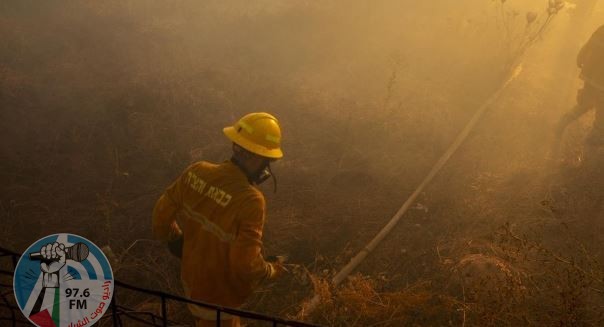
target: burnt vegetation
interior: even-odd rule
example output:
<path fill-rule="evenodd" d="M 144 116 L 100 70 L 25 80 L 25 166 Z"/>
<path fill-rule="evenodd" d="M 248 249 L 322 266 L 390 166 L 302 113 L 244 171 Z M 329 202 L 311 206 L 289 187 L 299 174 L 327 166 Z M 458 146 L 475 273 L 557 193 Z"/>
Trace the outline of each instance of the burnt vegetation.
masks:
<path fill-rule="evenodd" d="M 296 267 L 288 276 L 255 292 L 246 309 L 337 326 L 461 325 L 466 326 L 601 326 L 604 322 L 602 153 L 586 153 L 581 143 L 593 117 L 587 117 L 569 128 L 558 153 L 552 154 L 552 128 L 557 118 L 570 107 L 577 85 L 574 55 L 594 24 L 587 20 L 578 25 L 572 11 L 555 1 L 326 1 L 316 2 L 244 1 L 168 1 L 45 2 L 17 0 L 0 3 L 0 179 L 0 239 L 3 246 L 19 251 L 49 233 L 68 232 L 81 235 L 104 247 L 118 280 L 181 294 L 178 263 L 159 242 L 151 240 L 150 215 L 155 201 L 167 185 L 192 161 L 225 161 L 230 145 L 220 130 L 246 112 L 271 111 L 282 122 L 285 158 L 275 165 L 280 192 L 262 186 L 269 206 L 264 239 L 267 254 L 287 254 Z M 498 99 L 463 145 L 386 240 L 340 288 L 332 288 L 327 281 L 387 223 L 478 107 L 499 87 L 512 68 L 522 63 L 524 72 Z M 159 311 L 157 303 L 125 292 L 119 296 L 123 304 L 150 312 Z M 316 311 L 300 315 L 300 308 L 315 293 L 324 295 Z M 191 321 L 185 307 L 170 306 L 171 320 Z M 602 20 L 601 10 L 593 18 Z"/>

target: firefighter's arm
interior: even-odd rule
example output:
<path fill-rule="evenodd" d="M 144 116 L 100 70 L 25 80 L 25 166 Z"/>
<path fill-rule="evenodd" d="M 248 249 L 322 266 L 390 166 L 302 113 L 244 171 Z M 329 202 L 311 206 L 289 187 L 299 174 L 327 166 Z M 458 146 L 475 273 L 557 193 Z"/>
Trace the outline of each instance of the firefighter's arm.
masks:
<path fill-rule="evenodd" d="M 155 205 L 152 216 L 152 228 L 154 238 L 165 241 L 171 241 L 178 238 L 183 234 L 176 220 L 176 215 L 182 203 L 183 186 L 186 186 L 186 182 L 187 174 L 190 169 L 190 167 L 168 187 L 158 200 Z"/>
<path fill-rule="evenodd" d="M 265 261 L 262 255 L 262 237 L 265 214 L 264 199 L 260 197 L 251 201 L 241 210 L 239 220 L 239 229 L 230 254 L 230 260 L 231 266 L 238 277 L 252 285 L 256 285 L 264 280 L 275 278 L 277 271 L 271 263 Z"/>
<path fill-rule="evenodd" d="M 588 42 L 581 48 L 578 55 L 577 56 L 577 66 L 580 68 L 582 68 L 585 62 L 588 55 L 588 53 L 590 50 L 590 42 Z"/>
<path fill-rule="evenodd" d="M 601 26 L 594 32 L 586 44 L 581 48 L 577 57 L 577 64 L 579 68 L 582 68 L 585 63 L 589 58 L 594 50 L 594 48 L 601 48 L 604 44 L 604 26 Z"/>

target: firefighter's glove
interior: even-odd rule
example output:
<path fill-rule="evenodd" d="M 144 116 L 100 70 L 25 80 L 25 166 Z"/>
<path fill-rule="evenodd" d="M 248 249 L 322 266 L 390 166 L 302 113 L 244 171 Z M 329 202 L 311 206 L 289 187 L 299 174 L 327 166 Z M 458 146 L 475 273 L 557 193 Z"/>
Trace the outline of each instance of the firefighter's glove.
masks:
<path fill-rule="evenodd" d="M 178 258 L 182 258 L 182 254 L 184 241 L 184 237 L 182 235 L 178 238 L 167 242 L 168 248 L 171 254 Z"/>
<path fill-rule="evenodd" d="M 270 256 L 266 258 L 271 267 L 271 279 L 278 278 L 289 272 L 289 271 L 286 267 L 285 261 L 286 263 L 287 257 L 285 256 Z"/>
<path fill-rule="evenodd" d="M 272 269 L 271 276 L 272 279 L 278 278 L 288 273 L 289 273 L 289 271 L 284 264 L 276 262 L 271 262 L 273 263 L 270 263 Z"/>
<path fill-rule="evenodd" d="M 173 222 L 170 228 L 168 246 L 170 253 L 178 258 L 182 258 L 182 249 L 184 241 L 183 233 L 179 226 L 176 222 Z"/>

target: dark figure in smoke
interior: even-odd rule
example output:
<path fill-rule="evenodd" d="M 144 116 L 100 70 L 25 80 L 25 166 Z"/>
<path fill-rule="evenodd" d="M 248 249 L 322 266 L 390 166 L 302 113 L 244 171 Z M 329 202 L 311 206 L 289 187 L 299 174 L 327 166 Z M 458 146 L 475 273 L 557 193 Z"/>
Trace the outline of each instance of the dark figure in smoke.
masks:
<path fill-rule="evenodd" d="M 561 136 L 568 125 L 593 108 L 596 110 L 596 116 L 592 130 L 586 140 L 586 145 L 597 147 L 604 145 L 604 25 L 599 27 L 580 51 L 577 58 L 577 64 L 581 71 L 581 78 L 584 82 L 583 88 L 578 91 L 577 98 L 577 105 L 560 119 L 556 131 L 558 136 Z"/>

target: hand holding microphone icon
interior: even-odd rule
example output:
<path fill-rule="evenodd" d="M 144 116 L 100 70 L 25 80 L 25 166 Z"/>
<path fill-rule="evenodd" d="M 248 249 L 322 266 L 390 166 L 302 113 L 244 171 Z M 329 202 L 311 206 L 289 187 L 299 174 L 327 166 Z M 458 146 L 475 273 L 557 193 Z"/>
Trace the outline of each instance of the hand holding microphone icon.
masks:
<path fill-rule="evenodd" d="M 29 255 L 30 260 L 41 260 L 40 268 L 43 273 L 43 287 L 54 288 L 59 287 L 59 278 L 58 273 L 65 265 L 67 259 L 73 260 L 79 262 L 83 261 L 88 257 L 89 249 L 87 245 L 83 243 L 77 243 L 70 247 L 67 247 L 62 243 L 55 242 L 42 246 L 39 252 L 31 253 Z"/>
<path fill-rule="evenodd" d="M 109 261 L 101 249 L 91 241 L 81 236 L 67 233 L 60 233 L 46 236 L 32 243 L 17 262 L 13 279 L 15 298 L 20 310 L 33 325 L 40 326 L 75 326 L 92 325 L 97 322 L 110 306 L 113 294 L 113 287 L 114 283 L 113 274 Z"/>

